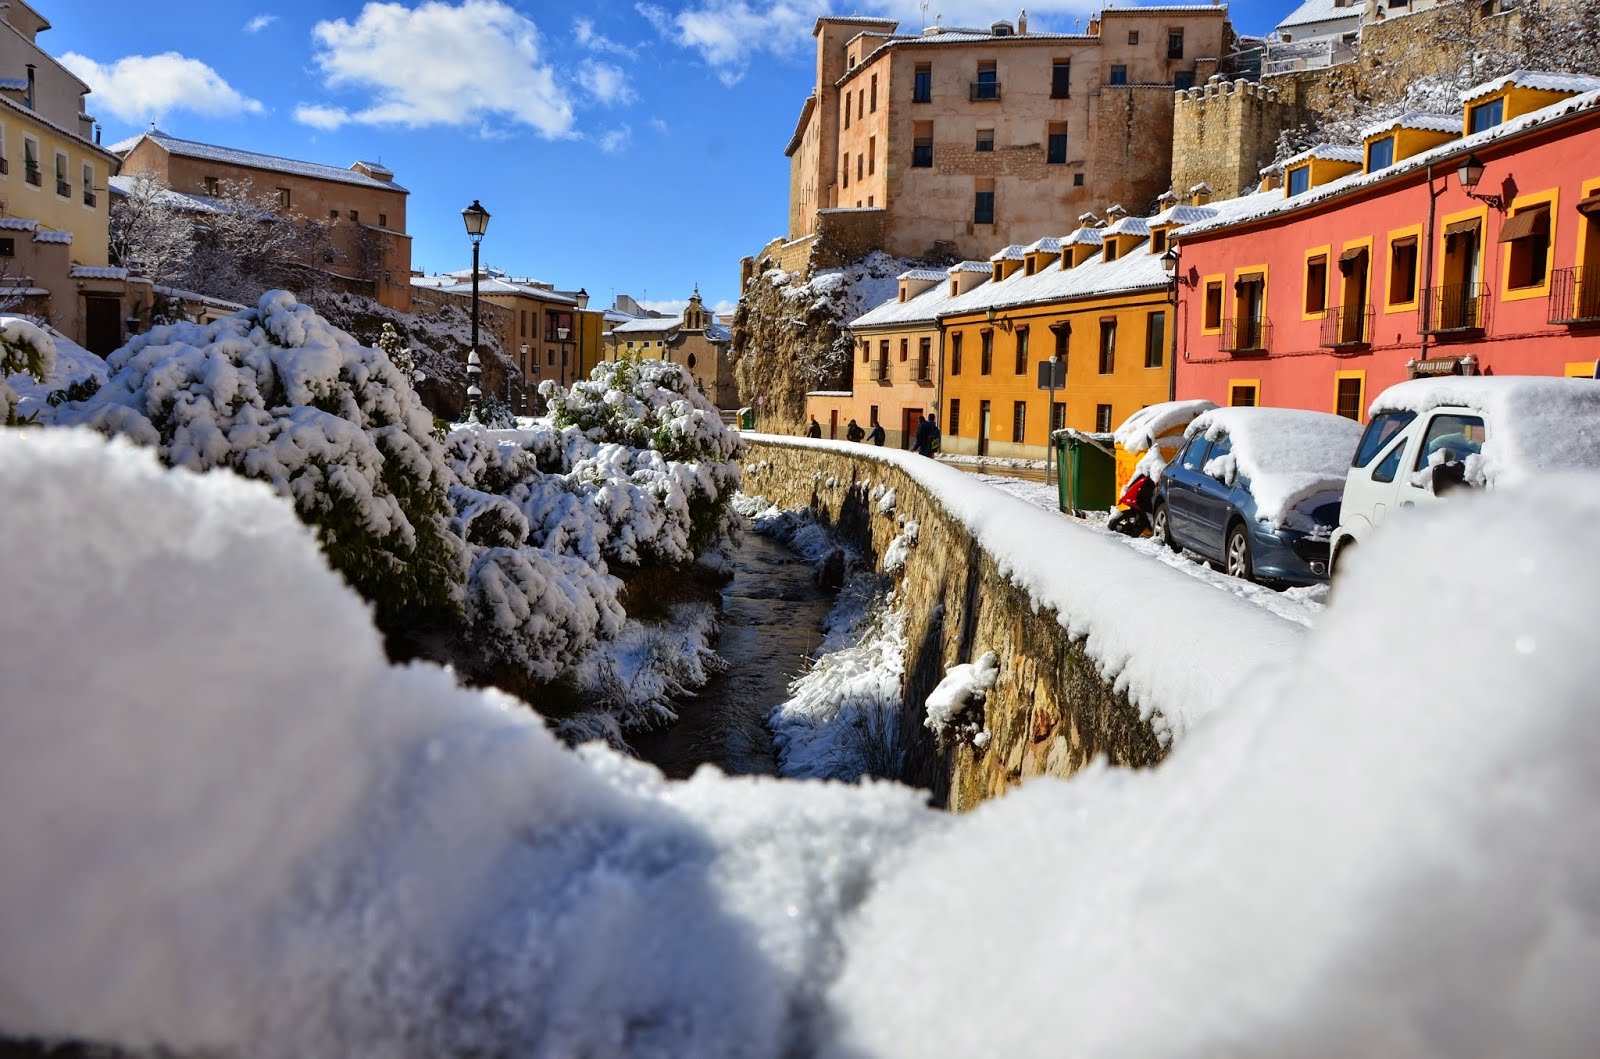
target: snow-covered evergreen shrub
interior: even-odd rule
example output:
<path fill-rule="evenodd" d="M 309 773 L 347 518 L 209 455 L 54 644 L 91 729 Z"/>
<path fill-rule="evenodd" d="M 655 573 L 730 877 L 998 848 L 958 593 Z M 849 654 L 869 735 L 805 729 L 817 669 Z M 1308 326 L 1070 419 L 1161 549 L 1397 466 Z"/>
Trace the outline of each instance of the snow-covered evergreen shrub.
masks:
<path fill-rule="evenodd" d="M 379 336 L 374 344 L 387 355 L 396 368 L 410 376 L 416 369 L 414 357 L 405 339 L 391 321 L 384 321 Z"/>
<path fill-rule="evenodd" d="M 6 381 L 9 374 L 24 373 L 40 381 L 48 379 L 54 370 L 56 355 L 55 341 L 48 332 L 27 320 L 15 317 L 2 317 L 0 321 L 0 424 L 15 425 L 17 418 L 18 394 Z"/>
<path fill-rule="evenodd" d="M 460 537 L 451 532 L 448 490 L 454 478 L 432 433 L 432 416 L 416 397 L 410 378 L 379 351 L 362 345 L 283 291 L 270 291 L 252 308 L 206 325 L 184 322 L 156 327 L 108 357 L 109 380 L 87 401 L 66 403 L 52 412 L 55 423 L 87 425 L 158 449 L 166 464 L 198 470 L 224 467 L 265 482 L 293 501 L 301 518 L 316 529 L 328 562 L 377 608 L 380 622 L 401 622 L 460 610 L 466 557 Z"/>

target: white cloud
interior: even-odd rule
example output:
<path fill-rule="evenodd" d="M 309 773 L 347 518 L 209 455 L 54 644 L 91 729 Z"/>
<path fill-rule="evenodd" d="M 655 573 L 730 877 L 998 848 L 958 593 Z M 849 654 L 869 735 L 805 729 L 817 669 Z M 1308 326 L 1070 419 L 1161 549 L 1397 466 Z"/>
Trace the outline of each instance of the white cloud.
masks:
<path fill-rule="evenodd" d="M 336 130 L 351 121 L 349 113 L 341 108 L 322 105 L 310 105 L 302 104 L 296 107 L 294 114 L 295 120 L 303 124 L 326 131 Z"/>
<path fill-rule="evenodd" d="M 655 116 L 648 121 L 652 129 L 661 134 L 665 135 L 669 133 L 670 129 L 668 124 L 665 120 Z"/>
<path fill-rule="evenodd" d="M 639 301 L 639 305 L 646 310 L 661 313 L 670 317 L 681 316 L 688 304 L 687 299 L 647 299 Z"/>
<path fill-rule="evenodd" d="M 721 321 L 726 322 L 730 321 L 732 316 L 736 310 L 738 302 L 726 299 L 721 299 L 712 306 L 712 311 L 718 316 Z"/>
<path fill-rule="evenodd" d="M 604 133 L 599 139 L 598 143 L 601 150 L 608 154 L 618 153 L 628 146 L 631 141 L 632 133 L 631 126 L 622 126 Z"/>
<path fill-rule="evenodd" d="M 581 65 L 578 72 L 578 82 L 594 101 L 604 106 L 630 103 L 635 97 L 625 72 L 620 68 L 610 63 L 588 60 Z"/>
<path fill-rule="evenodd" d="M 68 52 L 59 60 L 93 89 L 95 107 L 125 122 L 137 124 L 161 119 L 175 110 L 216 117 L 264 113 L 263 103 L 239 93 L 206 63 L 172 52 L 149 56 L 127 56 L 105 65 L 80 54 Z"/>
<path fill-rule="evenodd" d="M 501 0 L 428 0 L 411 10 L 400 3 L 367 2 L 354 21 L 339 19 L 320 22 L 313 28 L 314 60 L 329 88 L 370 92 L 366 105 L 348 108 L 318 103 L 297 107 L 297 117 L 319 127 L 333 127 L 331 122 L 417 127 L 435 125 L 492 127 L 495 121 L 527 125 L 550 139 L 572 134 L 573 106 L 551 66 L 541 58 L 539 30 L 534 22 Z"/>
<path fill-rule="evenodd" d="M 264 13 L 255 16 L 248 20 L 244 27 L 244 32 L 252 34 L 257 33 L 269 26 L 277 20 L 277 15 Z"/>
<path fill-rule="evenodd" d="M 634 48 L 619 43 L 595 31 L 593 23 L 589 18 L 578 17 L 574 21 L 573 35 L 576 42 L 582 47 L 598 53 L 607 53 L 628 58 L 634 57 L 636 53 Z"/>
<path fill-rule="evenodd" d="M 826 0 L 777 0 L 771 3 L 753 3 L 748 0 L 700 0 L 675 13 L 651 2 L 637 2 L 634 9 L 666 40 L 696 52 L 727 86 L 741 81 L 750 63 L 762 54 L 792 56 L 809 53 L 815 46 L 811 31 L 817 16 L 856 13 L 900 18 L 902 31 L 916 32 L 923 25 L 924 15 L 917 0 L 874 0 L 844 4 L 836 8 Z M 940 14 L 946 26 L 987 26 L 997 19 L 1016 20 L 1020 0 L 973 0 L 947 6 L 931 3 L 925 20 L 931 25 Z M 1083 17 L 1104 4 L 1087 0 L 1039 0 L 1028 4 L 1031 31 L 1073 29 L 1072 16 Z"/>

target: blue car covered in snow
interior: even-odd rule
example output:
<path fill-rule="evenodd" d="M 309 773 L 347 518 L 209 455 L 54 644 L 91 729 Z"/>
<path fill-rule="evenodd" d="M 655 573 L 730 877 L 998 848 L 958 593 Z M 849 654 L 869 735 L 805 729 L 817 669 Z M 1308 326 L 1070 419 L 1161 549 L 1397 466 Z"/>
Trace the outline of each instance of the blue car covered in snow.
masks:
<path fill-rule="evenodd" d="M 1220 565 L 1230 575 L 1254 581 L 1304 586 L 1328 580 L 1329 539 L 1339 522 L 1344 479 L 1363 428 L 1356 421 L 1334 415 L 1292 409 L 1226 408 L 1202 414 L 1187 428 L 1185 444 L 1161 475 L 1150 519 L 1155 536 L 1174 548 L 1186 549 Z"/>

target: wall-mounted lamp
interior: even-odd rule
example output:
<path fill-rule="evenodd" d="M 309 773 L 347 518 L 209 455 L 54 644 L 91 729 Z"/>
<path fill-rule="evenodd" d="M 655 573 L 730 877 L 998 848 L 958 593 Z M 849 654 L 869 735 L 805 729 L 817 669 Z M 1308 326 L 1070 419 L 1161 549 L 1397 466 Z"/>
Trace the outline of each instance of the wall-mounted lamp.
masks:
<path fill-rule="evenodd" d="M 1160 255 L 1162 264 L 1169 280 L 1178 286 L 1193 286 L 1193 281 L 1179 273 L 1180 255 L 1175 245 L 1170 247 Z"/>
<path fill-rule="evenodd" d="M 1502 196 L 1495 194 L 1479 194 L 1474 190 L 1481 180 L 1485 166 L 1475 155 L 1469 154 L 1457 167 L 1457 176 L 1463 190 L 1468 197 L 1483 202 L 1500 212 L 1506 212 L 1506 203 Z"/>
<path fill-rule="evenodd" d="M 1463 375 L 1468 376 L 1472 376 L 1477 374 L 1477 367 L 1478 361 L 1474 354 L 1468 353 L 1461 358 L 1460 365 Z"/>

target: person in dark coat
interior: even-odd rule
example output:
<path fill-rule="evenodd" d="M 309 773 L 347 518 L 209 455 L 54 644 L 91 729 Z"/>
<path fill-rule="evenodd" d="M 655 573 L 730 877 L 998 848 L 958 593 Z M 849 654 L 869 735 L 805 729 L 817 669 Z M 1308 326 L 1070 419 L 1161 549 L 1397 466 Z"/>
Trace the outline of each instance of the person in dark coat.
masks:
<path fill-rule="evenodd" d="M 941 435 L 937 425 L 935 415 L 930 413 L 918 426 L 915 436 L 915 450 L 920 454 L 931 458 L 939 447 Z"/>
<path fill-rule="evenodd" d="M 880 422 L 875 419 L 869 432 L 869 436 L 873 444 L 880 447 L 884 445 L 886 438 L 886 433 Z"/>
<path fill-rule="evenodd" d="M 820 439 L 822 433 L 820 425 L 813 414 L 806 429 L 806 436 L 810 438 Z"/>
<path fill-rule="evenodd" d="M 846 437 L 849 442 L 861 442 L 865 436 L 865 433 L 855 420 L 850 419 L 847 426 Z"/>

